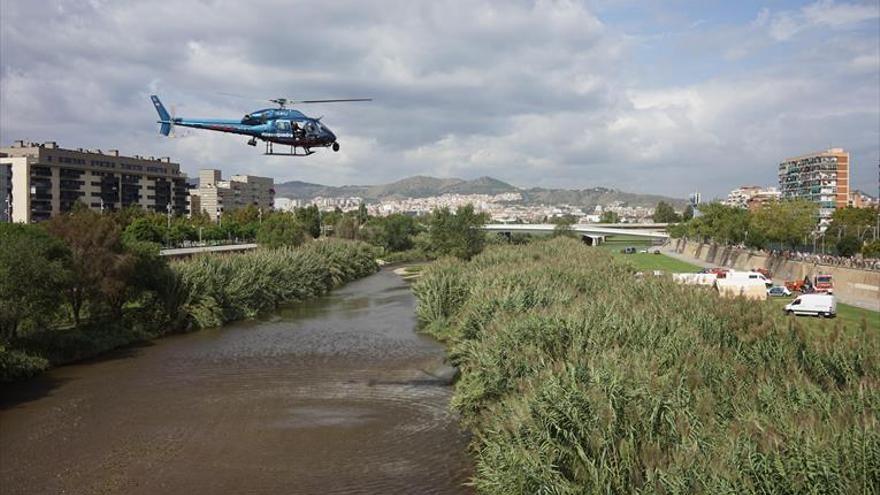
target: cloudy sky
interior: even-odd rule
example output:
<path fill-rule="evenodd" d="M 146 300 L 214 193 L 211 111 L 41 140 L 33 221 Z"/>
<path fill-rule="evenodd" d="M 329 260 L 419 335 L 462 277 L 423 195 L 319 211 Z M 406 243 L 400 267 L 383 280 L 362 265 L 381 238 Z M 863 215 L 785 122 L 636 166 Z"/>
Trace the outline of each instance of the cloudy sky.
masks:
<path fill-rule="evenodd" d="M 0 143 L 7 145 L 16 139 L 55 140 L 63 147 L 118 148 L 124 153 L 173 157 L 190 175 L 203 167 L 335 185 L 380 183 L 418 174 L 468 178 L 489 175 L 521 186 L 576 187 L 607 186 L 679 196 L 698 190 L 711 198 L 741 184 L 776 184 L 776 164 L 783 158 L 837 145 L 853 153 L 853 187 L 877 194 L 880 157 L 880 3 L 876 0 L 767 1 L 591 0 L 583 1 L 237 1 L 4 1 L 0 3 Z M 341 152 L 322 151 L 307 158 L 265 157 L 238 136 L 194 130 L 173 140 L 159 136 L 149 94 L 156 93 L 182 117 L 237 117 L 263 106 L 258 100 L 281 96 L 308 99 L 372 96 L 375 102 L 308 106 L 306 113 L 320 117 L 339 137 Z M 219 93 L 246 95 L 254 101 Z"/>

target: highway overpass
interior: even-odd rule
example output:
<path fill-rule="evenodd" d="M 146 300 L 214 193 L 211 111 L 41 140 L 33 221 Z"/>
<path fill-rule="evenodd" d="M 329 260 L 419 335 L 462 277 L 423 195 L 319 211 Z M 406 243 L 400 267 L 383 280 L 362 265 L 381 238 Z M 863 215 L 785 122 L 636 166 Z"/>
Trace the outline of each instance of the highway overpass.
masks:
<path fill-rule="evenodd" d="M 625 236 L 665 241 L 670 237 L 664 231 L 668 224 L 571 224 L 571 231 L 581 236 L 584 241 L 592 245 L 600 244 L 609 237 L 626 235 Z M 515 233 L 546 234 L 552 233 L 557 225 L 553 224 L 487 224 L 482 227 L 484 231 L 510 234 Z"/>

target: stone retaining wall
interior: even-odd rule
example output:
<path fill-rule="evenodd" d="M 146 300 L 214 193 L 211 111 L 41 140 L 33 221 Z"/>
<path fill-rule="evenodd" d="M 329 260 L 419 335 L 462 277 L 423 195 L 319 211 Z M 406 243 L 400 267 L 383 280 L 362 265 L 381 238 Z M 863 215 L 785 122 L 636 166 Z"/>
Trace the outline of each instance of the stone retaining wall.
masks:
<path fill-rule="evenodd" d="M 705 244 L 679 239 L 671 240 L 671 246 L 675 252 L 710 263 L 739 270 L 750 270 L 754 268 L 765 268 L 771 271 L 772 276 L 777 282 L 800 279 L 818 274 L 830 274 L 833 278 L 835 296 L 844 303 L 880 311 L 880 272 L 788 260 L 780 256 L 771 256 L 725 245 Z"/>

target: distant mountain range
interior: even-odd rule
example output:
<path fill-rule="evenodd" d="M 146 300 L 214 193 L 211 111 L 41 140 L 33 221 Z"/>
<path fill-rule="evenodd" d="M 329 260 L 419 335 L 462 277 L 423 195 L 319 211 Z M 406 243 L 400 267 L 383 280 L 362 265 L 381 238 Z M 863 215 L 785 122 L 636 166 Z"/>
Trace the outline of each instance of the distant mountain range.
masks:
<path fill-rule="evenodd" d="M 280 183 L 275 185 L 276 197 L 310 200 L 316 197 L 360 197 L 369 203 L 385 200 L 438 196 L 449 193 L 466 194 L 487 194 L 491 195 L 510 192 L 519 192 L 523 197 L 522 204 L 568 204 L 586 207 L 591 207 L 600 204 L 605 205 L 618 201 L 630 206 L 640 206 L 653 207 L 661 200 L 672 204 L 677 208 L 683 208 L 686 202 L 684 199 L 646 194 L 629 193 L 602 187 L 578 190 L 536 188 L 522 189 L 494 178 L 486 176 L 471 180 L 455 178 L 440 178 L 425 176 L 413 176 L 389 184 L 373 185 L 359 185 L 329 186 L 298 181 Z"/>

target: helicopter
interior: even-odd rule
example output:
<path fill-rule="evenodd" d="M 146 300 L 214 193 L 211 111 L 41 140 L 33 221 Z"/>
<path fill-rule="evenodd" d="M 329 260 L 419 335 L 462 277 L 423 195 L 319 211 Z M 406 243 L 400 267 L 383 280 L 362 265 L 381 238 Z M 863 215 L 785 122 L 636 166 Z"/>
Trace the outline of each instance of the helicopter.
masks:
<path fill-rule="evenodd" d="M 160 134 L 167 137 L 171 134 L 175 126 L 179 126 L 238 134 L 250 136 L 247 145 L 256 146 L 258 140 L 265 141 L 265 155 L 292 156 L 307 156 L 315 153 L 312 148 L 329 147 L 335 152 L 339 151 L 340 147 L 335 134 L 321 122 L 321 117 L 315 118 L 309 117 L 297 110 L 288 107 L 289 105 L 302 104 L 373 101 L 371 98 L 313 100 L 295 100 L 287 98 L 275 98 L 267 101 L 277 104 L 278 108 L 267 108 L 250 112 L 240 119 L 190 119 L 171 116 L 156 94 L 151 96 L 151 100 L 159 115 Z M 275 144 L 290 146 L 289 152 L 277 152 L 273 149 Z M 298 154 L 297 149 L 303 150 Z"/>

